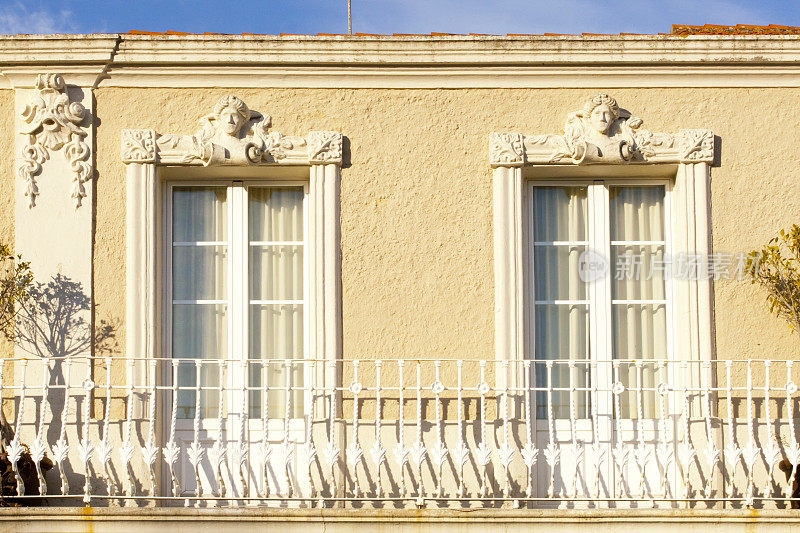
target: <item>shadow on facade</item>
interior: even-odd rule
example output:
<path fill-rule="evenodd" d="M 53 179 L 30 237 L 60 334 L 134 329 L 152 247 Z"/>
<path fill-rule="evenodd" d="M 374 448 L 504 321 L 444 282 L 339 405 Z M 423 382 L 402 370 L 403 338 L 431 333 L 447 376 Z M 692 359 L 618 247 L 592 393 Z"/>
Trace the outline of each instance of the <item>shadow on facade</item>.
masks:
<path fill-rule="evenodd" d="M 59 273 L 46 282 L 34 282 L 29 291 L 29 297 L 19 310 L 16 321 L 15 342 L 18 355 L 31 358 L 50 358 L 52 365 L 47 375 L 27 376 L 25 381 L 34 386 L 28 397 L 35 402 L 35 412 L 39 412 L 43 399 L 42 390 L 44 379 L 48 382 L 47 398 L 49 417 L 53 422 L 61 420 L 64 407 L 65 391 L 63 387 L 67 380 L 64 374 L 64 360 L 76 356 L 102 356 L 114 352 L 117 347 L 116 336 L 118 320 L 101 320 L 92 324 L 92 302 L 81 283 Z M 29 455 L 30 468 L 26 469 L 24 463 L 19 466 L 23 474 L 29 470 L 32 475 L 23 476 L 26 494 L 37 493 L 39 484 Z M 14 437 L 14 421 L 7 421 L 4 411 L 0 410 L 0 433 L 4 445 L 8 445 Z M 69 382 L 70 390 L 80 386 L 89 369 L 85 367 L 79 369 L 73 364 Z M 84 398 L 76 397 L 76 426 L 80 435 L 85 413 L 83 406 Z M 45 440 L 55 443 L 59 438 L 60 424 L 52 423 L 47 425 Z M 70 479 L 77 475 L 66 460 L 64 474 Z M 29 370 L 42 373 L 41 366 L 35 365 Z M 42 420 L 37 420 L 34 432 L 38 434 Z M 48 479 L 48 488 L 55 488 L 58 484 Z M 19 405 L 15 405 L 15 412 L 19 412 Z M 15 395 L 19 403 L 19 391 Z M 50 461 L 48 469 L 54 465 Z"/>

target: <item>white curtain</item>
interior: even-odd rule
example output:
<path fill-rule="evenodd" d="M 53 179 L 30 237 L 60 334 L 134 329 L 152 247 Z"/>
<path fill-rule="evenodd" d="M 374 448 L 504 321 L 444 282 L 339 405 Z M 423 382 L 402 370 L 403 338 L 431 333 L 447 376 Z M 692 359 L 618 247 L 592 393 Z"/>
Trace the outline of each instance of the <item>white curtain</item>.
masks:
<path fill-rule="evenodd" d="M 547 387 L 549 374 L 550 384 L 555 388 L 589 387 L 589 310 L 587 288 L 579 274 L 579 259 L 588 246 L 587 209 L 587 187 L 535 187 L 533 197 L 534 250 L 535 346 L 535 377 L 537 387 Z M 553 417 L 570 418 L 570 391 L 552 392 Z M 588 415 L 588 394 L 579 391 L 575 393 L 576 416 L 583 418 Z M 547 418 L 548 398 L 547 393 L 539 392 L 537 396 L 537 418 Z M 563 362 L 554 364 L 550 371 L 542 361 L 547 360 L 577 360 L 571 378 L 569 366 Z"/>
<path fill-rule="evenodd" d="M 645 186 L 641 187 L 610 187 L 611 257 L 613 269 L 612 284 L 612 355 L 614 359 L 663 359 L 667 357 L 666 327 L 665 257 L 664 201 L 665 191 L 663 186 Z M 620 398 L 620 415 L 624 418 L 653 418 L 659 416 L 655 388 L 661 379 L 659 366 L 645 362 L 639 369 L 633 363 L 619 365 L 618 379 L 625 385 L 626 391 Z M 638 408 L 639 399 L 636 391 L 638 387 L 649 390 L 642 393 L 642 413 Z"/>
<path fill-rule="evenodd" d="M 665 247 L 664 186 L 613 187 L 609 188 L 609 206 L 601 213 L 588 213 L 587 187 L 533 187 L 532 201 L 534 245 L 534 323 L 535 377 L 537 387 L 547 387 L 548 380 L 547 360 L 575 361 L 571 377 L 569 365 L 562 362 L 553 364 L 549 381 L 554 388 L 587 388 L 591 385 L 589 360 L 601 356 L 602 347 L 589 347 L 590 319 L 587 285 L 580 277 L 580 257 L 589 247 L 588 220 L 596 216 L 608 216 L 612 243 L 592 242 L 592 248 L 611 262 L 612 358 L 617 359 L 666 359 L 666 293 L 663 273 Z M 645 362 L 641 368 L 641 379 L 636 364 L 621 363 L 613 380 L 619 379 L 628 389 L 620 399 L 620 415 L 626 418 L 658 416 L 656 396 L 653 390 L 661 379 L 658 366 Z M 570 418 L 570 391 L 552 392 L 553 415 L 557 418 Z M 578 418 L 588 417 L 591 405 L 588 392 L 576 391 L 573 399 Z M 548 394 L 541 392 L 537 395 L 537 418 L 547 418 Z M 642 394 L 643 411 L 638 413 L 637 388 L 649 389 Z M 611 383 L 597 384 L 602 388 L 609 388 Z"/>
<path fill-rule="evenodd" d="M 303 204 L 304 191 L 300 188 L 254 187 L 248 188 L 249 219 L 249 265 L 250 271 L 249 294 L 249 359 L 302 359 L 304 351 L 303 304 L 304 259 Z M 265 381 L 271 391 L 268 397 L 270 417 L 283 417 L 285 413 L 286 391 L 286 366 L 274 362 L 267 366 L 253 361 L 250 366 L 250 386 L 261 389 Z M 264 399 L 260 391 L 250 393 L 250 417 L 260 417 Z M 302 366 L 296 364 L 291 367 L 290 386 L 299 388 L 303 386 Z M 292 410 L 294 414 L 303 412 L 303 395 L 301 390 L 294 390 L 292 397 Z"/>
<path fill-rule="evenodd" d="M 227 304 L 218 302 L 227 300 L 226 287 L 228 247 L 227 240 L 227 192 L 225 187 L 175 187 L 172 193 L 172 294 L 173 302 L 172 325 L 172 355 L 176 358 L 207 359 L 225 358 L 227 354 Z M 178 370 L 178 417 L 194 418 L 195 391 L 191 390 L 197 384 L 195 363 L 180 363 Z M 218 391 L 209 390 L 201 392 L 201 417 L 217 417 Z M 201 387 L 218 387 L 220 377 L 218 364 L 201 364 Z"/>

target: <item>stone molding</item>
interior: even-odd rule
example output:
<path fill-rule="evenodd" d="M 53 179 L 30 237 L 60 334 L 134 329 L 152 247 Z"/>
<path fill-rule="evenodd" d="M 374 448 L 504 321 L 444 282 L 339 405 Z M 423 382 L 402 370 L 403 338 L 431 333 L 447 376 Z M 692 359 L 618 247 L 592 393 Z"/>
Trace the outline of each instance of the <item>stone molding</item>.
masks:
<path fill-rule="evenodd" d="M 714 135 L 710 130 L 700 129 L 681 130 L 676 133 L 655 133 L 642 127 L 643 121 L 618 105 L 615 99 L 605 94 L 600 94 L 587 101 L 582 109 L 568 114 L 564 134 L 523 135 L 518 133 L 491 133 L 489 137 L 490 163 L 492 167 L 510 166 L 563 164 L 567 165 L 669 163 L 711 163 L 714 158 Z"/>
<path fill-rule="evenodd" d="M 18 168 L 18 173 L 25 183 L 24 195 L 28 197 L 30 209 L 35 207 L 39 190 L 36 177 L 40 174 L 46 161 L 50 159 L 51 152 L 62 151 L 72 171 L 73 186 L 70 195 L 78 209 L 86 195 L 84 183 L 90 179 L 92 174 L 92 166 L 90 161 L 91 149 L 85 140 L 89 133 L 86 128 L 91 119 L 81 102 L 71 102 L 63 76 L 59 74 L 40 74 L 36 78 L 33 94 L 21 114 L 18 134 L 26 136 L 27 141 L 22 150 L 22 163 Z"/>
<path fill-rule="evenodd" d="M 786 35 L 689 36 L 647 35 L 567 36 L 334 36 L 254 36 L 94 34 L 90 35 L 28 35 L 0 36 L 0 88 L 30 88 L 34 76 L 43 70 L 57 70 L 80 87 L 231 87 L 472 88 L 560 88 L 570 86 L 601 89 L 620 87 L 800 87 L 800 39 Z M 343 63 L 358 64 L 345 71 L 338 67 Z M 608 66 L 609 53 L 620 59 Z"/>
<path fill-rule="evenodd" d="M 493 166 L 521 166 L 525 163 L 524 144 L 524 139 L 523 135 L 516 133 L 498 133 L 494 132 L 490 134 L 490 161 Z"/>
<path fill-rule="evenodd" d="M 451 64 L 455 66 L 526 64 L 600 63 L 607 64 L 610 52 L 618 56 L 617 64 L 639 65 L 642 61 L 690 63 L 718 61 L 745 62 L 793 61 L 800 57 L 800 41 L 794 36 L 696 36 L 648 35 L 558 35 L 547 36 L 527 35 L 486 36 L 474 35 L 363 35 L 359 36 L 335 35 L 287 35 L 281 36 L 259 35 L 122 35 L 114 62 L 116 66 L 152 64 L 175 65 L 191 61 L 212 64 L 252 62 L 282 64 L 310 63 L 320 65 L 350 64 L 369 65 L 382 64 L 386 66 Z"/>
<path fill-rule="evenodd" d="M 121 155 L 124 163 L 153 163 L 165 165 L 186 165 L 217 166 L 232 165 L 247 166 L 285 164 L 291 165 L 334 164 L 340 165 L 342 160 L 342 133 L 327 131 L 311 131 L 307 138 L 296 136 L 287 136 L 270 130 L 271 117 L 251 110 L 240 98 L 230 95 L 221 98 L 211 112 L 200 119 L 201 130 L 194 134 L 161 134 L 145 129 L 130 129 L 122 131 L 121 144 Z"/>

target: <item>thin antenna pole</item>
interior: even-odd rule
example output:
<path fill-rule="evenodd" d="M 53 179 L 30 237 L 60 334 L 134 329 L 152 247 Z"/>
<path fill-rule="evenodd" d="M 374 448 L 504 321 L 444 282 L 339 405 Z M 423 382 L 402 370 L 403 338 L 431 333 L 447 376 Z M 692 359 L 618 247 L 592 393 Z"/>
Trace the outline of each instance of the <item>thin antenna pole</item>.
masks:
<path fill-rule="evenodd" d="M 348 35 L 352 35 L 352 30 L 351 9 L 351 0 L 347 0 L 348 14 Z"/>

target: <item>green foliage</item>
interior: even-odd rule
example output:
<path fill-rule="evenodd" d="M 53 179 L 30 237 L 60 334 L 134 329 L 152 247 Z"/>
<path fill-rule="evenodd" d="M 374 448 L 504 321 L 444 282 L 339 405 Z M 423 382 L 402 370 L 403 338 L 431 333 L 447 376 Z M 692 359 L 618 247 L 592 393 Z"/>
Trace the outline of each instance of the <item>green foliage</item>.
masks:
<path fill-rule="evenodd" d="M 15 256 L 8 245 L 0 243 L 0 330 L 8 338 L 13 338 L 15 319 L 22 303 L 29 297 L 29 289 L 33 279 L 29 263 L 22 260 L 20 255 Z"/>
<path fill-rule="evenodd" d="M 767 298 L 770 311 L 787 320 L 792 331 L 800 330 L 800 227 L 796 223 L 789 231 L 781 230 L 779 236 L 773 238 L 762 249 L 751 252 L 748 256 L 748 270 L 753 273 L 752 282 L 760 285 L 767 290 Z"/>

